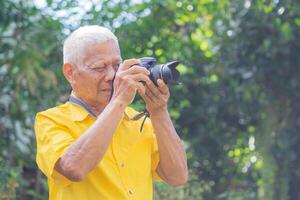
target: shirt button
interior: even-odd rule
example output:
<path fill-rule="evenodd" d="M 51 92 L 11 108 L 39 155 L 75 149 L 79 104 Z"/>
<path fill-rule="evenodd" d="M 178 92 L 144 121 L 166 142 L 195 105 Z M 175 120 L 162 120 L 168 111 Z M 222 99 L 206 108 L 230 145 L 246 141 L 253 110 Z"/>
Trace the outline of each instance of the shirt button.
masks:
<path fill-rule="evenodd" d="M 133 193 L 130 189 L 128 192 L 131 196 Z"/>
<path fill-rule="evenodd" d="M 123 168 L 125 166 L 124 162 L 121 162 L 120 166 Z"/>

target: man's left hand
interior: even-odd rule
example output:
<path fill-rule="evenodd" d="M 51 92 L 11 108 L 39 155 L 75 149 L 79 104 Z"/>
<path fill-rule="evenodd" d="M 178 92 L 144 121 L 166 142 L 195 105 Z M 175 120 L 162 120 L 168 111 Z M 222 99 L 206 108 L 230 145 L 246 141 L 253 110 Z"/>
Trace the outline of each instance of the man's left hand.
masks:
<path fill-rule="evenodd" d="M 146 90 L 144 94 L 140 93 L 141 96 L 144 100 L 146 104 L 146 107 L 150 115 L 156 114 L 162 111 L 166 111 L 167 110 L 167 106 L 168 100 L 170 95 L 168 86 L 165 84 L 163 80 L 159 79 L 158 79 L 157 83 L 158 87 L 151 81 L 148 82 L 145 86 L 146 86 Z"/>

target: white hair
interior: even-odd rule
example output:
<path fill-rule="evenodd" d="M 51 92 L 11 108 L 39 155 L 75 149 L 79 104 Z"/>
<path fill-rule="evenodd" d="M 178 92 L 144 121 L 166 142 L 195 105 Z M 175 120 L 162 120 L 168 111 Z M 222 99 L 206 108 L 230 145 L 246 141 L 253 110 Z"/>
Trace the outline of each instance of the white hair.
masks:
<path fill-rule="evenodd" d="M 63 48 L 63 62 L 66 63 L 75 63 L 77 60 L 89 46 L 96 44 L 102 43 L 108 41 L 115 41 L 118 45 L 118 40 L 116 36 L 108 29 L 104 27 L 96 25 L 89 25 L 87 26 L 83 26 L 72 32 L 67 38 L 64 43 Z"/>

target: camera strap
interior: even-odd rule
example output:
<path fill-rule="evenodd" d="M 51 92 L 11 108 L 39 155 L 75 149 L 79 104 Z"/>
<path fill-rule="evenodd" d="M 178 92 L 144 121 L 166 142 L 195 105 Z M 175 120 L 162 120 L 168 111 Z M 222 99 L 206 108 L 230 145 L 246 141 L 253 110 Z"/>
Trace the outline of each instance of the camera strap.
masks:
<path fill-rule="evenodd" d="M 140 118 L 144 116 L 144 118 L 141 125 L 140 130 L 141 133 L 143 130 L 144 124 L 146 120 L 146 118 L 150 116 L 150 115 L 146 108 L 143 110 L 143 111 L 137 114 L 131 118 L 131 120 L 136 121 L 140 119 Z"/>

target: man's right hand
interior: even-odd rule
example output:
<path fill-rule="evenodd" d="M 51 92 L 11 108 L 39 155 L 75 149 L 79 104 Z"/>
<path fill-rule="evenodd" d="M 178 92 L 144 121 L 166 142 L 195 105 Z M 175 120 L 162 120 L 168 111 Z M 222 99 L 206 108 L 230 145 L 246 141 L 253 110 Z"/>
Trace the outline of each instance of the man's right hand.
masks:
<path fill-rule="evenodd" d="M 114 90 L 112 98 L 112 101 L 117 101 L 127 106 L 127 105 L 131 104 L 134 99 L 135 96 L 137 91 L 138 91 L 143 94 L 145 94 L 145 87 L 141 81 L 147 82 L 151 81 L 149 77 L 150 72 L 145 68 L 137 65 L 141 64 L 140 63 L 140 60 L 136 59 L 128 59 L 130 60 L 125 60 L 120 66 L 117 72 L 114 81 L 114 85 L 113 83 Z"/>

